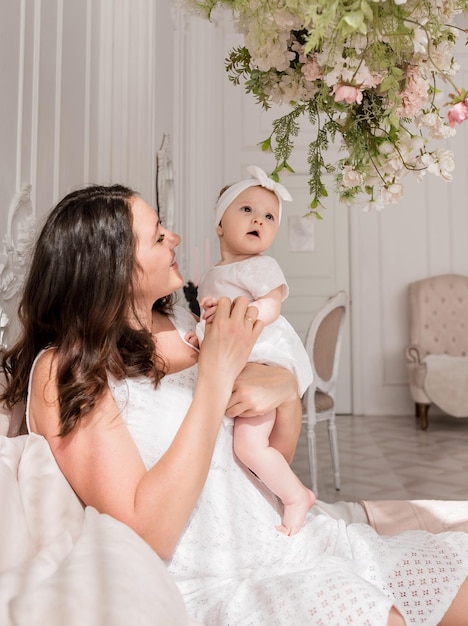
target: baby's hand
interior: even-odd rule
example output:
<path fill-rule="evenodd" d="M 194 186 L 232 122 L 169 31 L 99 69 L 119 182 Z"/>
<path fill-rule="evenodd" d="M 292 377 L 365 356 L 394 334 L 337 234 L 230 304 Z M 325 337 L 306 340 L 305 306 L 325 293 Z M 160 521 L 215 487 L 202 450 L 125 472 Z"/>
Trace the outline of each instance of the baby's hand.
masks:
<path fill-rule="evenodd" d="M 217 299 L 212 297 L 205 297 L 200 303 L 200 305 L 204 310 L 202 318 L 208 323 L 212 322 L 217 308 Z"/>
<path fill-rule="evenodd" d="M 185 336 L 185 340 L 194 347 L 199 349 L 200 346 L 199 343 L 196 333 L 192 331 L 188 331 Z"/>

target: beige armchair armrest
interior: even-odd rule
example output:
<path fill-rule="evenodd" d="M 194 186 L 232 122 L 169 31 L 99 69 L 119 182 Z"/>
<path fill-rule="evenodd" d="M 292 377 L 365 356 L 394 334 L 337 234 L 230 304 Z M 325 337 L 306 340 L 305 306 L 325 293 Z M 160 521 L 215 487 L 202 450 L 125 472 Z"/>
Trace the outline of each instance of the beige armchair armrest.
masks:
<path fill-rule="evenodd" d="M 421 428 L 427 429 L 427 412 L 430 402 L 430 400 L 424 390 L 424 384 L 427 368 L 423 355 L 423 351 L 416 344 L 412 344 L 405 348 L 405 355 L 407 362 L 409 388 L 411 396 L 416 406 L 416 414 L 421 420 Z"/>
<path fill-rule="evenodd" d="M 422 356 L 420 348 L 416 345 L 412 344 L 405 348 L 405 354 L 406 358 L 409 363 L 420 364 L 422 363 Z"/>

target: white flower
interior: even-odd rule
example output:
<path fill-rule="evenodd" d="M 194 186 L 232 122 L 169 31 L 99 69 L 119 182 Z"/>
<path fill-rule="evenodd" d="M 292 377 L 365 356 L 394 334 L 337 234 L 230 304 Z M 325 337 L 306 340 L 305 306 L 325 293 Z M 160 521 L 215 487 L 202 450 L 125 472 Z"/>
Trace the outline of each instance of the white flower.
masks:
<path fill-rule="evenodd" d="M 449 150 L 437 148 L 436 152 L 437 152 L 440 175 L 443 180 L 448 181 L 454 180 L 451 174 L 455 167 L 453 152 Z"/>
<path fill-rule="evenodd" d="M 384 187 L 380 190 L 379 199 L 381 203 L 386 204 L 397 204 L 401 198 L 403 194 L 404 186 L 400 183 L 393 183 L 386 187 Z"/>
<path fill-rule="evenodd" d="M 364 177 L 358 172 L 349 166 L 345 166 L 343 169 L 342 178 L 342 183 L 343 187 L 348 188 L 356 187 L 362 185 L 364 181 Z"/>
<path fill-rule="evenodd" d="M 419 26 L 415 26 L 413 30 L 413 43 L 414 51 L 417 55 L 419 53 L 424 55 L 427 53 L 428 45 L 428 38 L 427 31 L 423 28 Z"/>
<path fill-rule="evenodd" d="M 403 164 L 402 156 L 400 152 L 396 146 L 392 142 L 387 141 L 382 144 L 379 148 L 379 152 L 384 158 L 379 159 L 380 164 L 381 163 L 383 170 L 387 172 L 391 171 L 392 173 L 398 171 L 402 168 Z"/>
<path fill-rule="evenodd" d="M 459 69 L 459 65 L 454 61 L 453 54 L 453 44 L 444 40 L 436 45 L 431 46 L 428 62 L 431 67 L 432 71 L 442 72 L 449 76 L 455 75 Z"/>
<path fill-rule="evenodd" d="M 363 205 L 362 211 L 366 213 L 371 212 L 375 210 L 380 212 L 381 211 L 385 208 L 385 205 L 379 197 L 378 199 L 374 199 Z"/>
<path fill-rule="evenodd" d="M 456 134 L 456 130 L 443 120 L 438 113 L 431 112 L 423 113 L 414 120 L 418 128 L 425 127 L 429 130 L 431 139 L 446 139 Z"/>
<path fill-rule="evenodd" d="M 446 181 L 452 181 L 453 178 L 451 174 L 455 166 L 453 155 L 451 151 L 439 148 L 435 151 L 430 153 L 426 153 L 421 156 L 421 162 L 426 168 L 428 172 L 440 177 Z"/>

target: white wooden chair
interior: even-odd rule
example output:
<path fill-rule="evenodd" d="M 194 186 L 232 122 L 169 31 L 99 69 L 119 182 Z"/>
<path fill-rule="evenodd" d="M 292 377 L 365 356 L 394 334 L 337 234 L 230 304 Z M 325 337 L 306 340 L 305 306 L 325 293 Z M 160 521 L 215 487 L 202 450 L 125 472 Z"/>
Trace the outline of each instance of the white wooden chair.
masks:
<path fill-rule="evenodd" d="M 335 415 L 335 395 L 345 316 L 348 304 L 347 294 L 342 290 L 328 299 L 324 306 L 315 314 L 309 326 L 305 340 L 305 346 L 310 358 L 314 377 L 312 383 L 304 395 L 303 400 L 303 419 L 307 427 L 307 433 L 311 481 L 314 494 L 318 493 L 317 468 L 317 457 L 315 427 L 317 422 L 328 420 L 328 431 L 333 471 L 336 491 L 340 489 L 340 478 L 339 459 Z"/>

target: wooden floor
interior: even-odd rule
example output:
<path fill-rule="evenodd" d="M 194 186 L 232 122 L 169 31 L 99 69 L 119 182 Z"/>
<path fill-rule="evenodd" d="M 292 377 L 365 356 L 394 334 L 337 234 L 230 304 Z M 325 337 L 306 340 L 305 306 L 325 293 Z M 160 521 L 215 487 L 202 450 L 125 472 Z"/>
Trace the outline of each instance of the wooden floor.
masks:
<path fill-rule="evenodd" d="M 346 416 L 337 416 L 337 423 L 341 476 L 341 491 L 336 491 L 334 487 L 326 423 L 318 423 L 316 430 L 319 462 L 318 467 L 319 484 L 318 497 L 325 502 L 334 502 L 339 500 L 356 501 L 363 499 L 439 499 L 468 500 L 468 419 L 429 416 L 429 428 L 425 431 L 421 430 L 414 416 Z M 293 464 L 294 469 L 304 483 L 310 486 L 309 468 L 306 436 L 304 426 Z"/>

